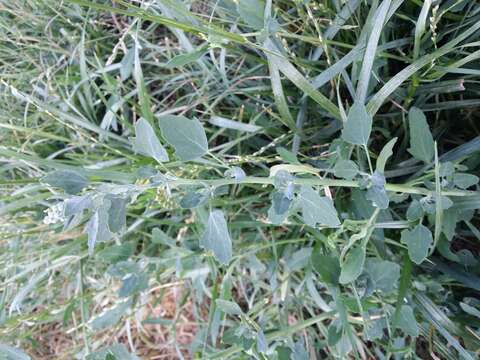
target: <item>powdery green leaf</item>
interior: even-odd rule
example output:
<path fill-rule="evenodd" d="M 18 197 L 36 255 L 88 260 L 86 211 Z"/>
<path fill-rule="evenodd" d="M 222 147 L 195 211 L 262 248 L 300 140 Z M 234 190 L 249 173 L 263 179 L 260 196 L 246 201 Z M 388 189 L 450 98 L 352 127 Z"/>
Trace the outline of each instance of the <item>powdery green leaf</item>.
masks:
<path fill-rule="evenodd" d="M 208 192 L 202 191 L 198 191 L 196 192 L 189 192 L 184 196 L 182 198 L 179 203 L 179 205 L 183 208 L 189 209 L 190 208 L 194 208 L 204 203 L 208 200 L 209 196 Z"/>
<path fill-rule="evenodd" d="M 0 359 L 3 360 L 31 360 L 31 357 L 26 354 L 21 350 L 3 343 L 0 343 Z"/>
<path fill-rule="evenodd" d="M 183 161 L 193 160 L 202 157 L 208 150 L 208 141 L 202 124 L 196 119 L 191 120 L 183 116 L 166 115 L 159 118 L 159 125 L 163 136 L 167 142 L 175 148 L 175 154 Z"/>
<path fill-rule="evenodd" d="M 372 258 L 367 259 L 365 266 L 366 271 L 372 281 L 374 287 L 379 290 L 385 293 L 391 292 L 395 287 L 400 276 L 400 266 L 393 262 Z"/>
<path fill-rule="evenodd" d="M 318 272 L 321 282 L 328 284 L 338 284 L 339 279 L 341 270 L 338 258 L 322 254 L 315 248 L 312 253 L 311 258 L 311 262 L 314 268 Z"/>
<path fill-rule="evenodd" d="M 360 245 L 357 245 L 351 249 L 346 256 L 345 261 L 341 266 L 341 272 L 339 280 L 340 284 L 346 284 L 352 282 L 357 279 L 363 270 L 365 259 L 365 254 L 366 250 L 364 246 Z"/>
<path fill-rule="evenodd" d="M 422 224 L 417 224 L 413 230 L 403 230 L 401 234 L 401 241 L 406 244 L 407 244 L 409 257 L 413 262 L 417 264 L 421 264 L 427 256 L 429 249 L 433 242 L 432 234 L 430 230 Z"/>
<path fill-rule="evenodd" d="M 88 222 L 85 228 L 88 238 L 88 245 L 89 255 L 93 254 L 94 247 L 97 242 L 104 242 L 109 240 L 113 237 L 108 226 L 108 216 L 109 206 L 106 202 L 95 211 L 95 212 Z"/>
<path fill-rule="evenodd" d="M 172 68 L 181 67 L 196 61 L 200 59 L 208 50 L 208 45 L 203 45 L 205 46 L 201 46 L 193 51 L 188 53 L 178 55 L 169 60 L 164 66 L 165 68 L 172 69 Z"/>
<path fill-rule="evenodd" d="M 383 148 L 380 153 L 377 159 L 376 166 L 376 170 L 380 172 L 380 173 L 384 173 L 386 163 L 393 153 L 393 148 L 398 138 L 394 137 L 396 138 L 391 139 Z"/>
<path fill-rule="evenodd" d="M 134 139 L 133 146 L 134 151 L 143 155 L 153 157 L 158 163 L 169 161 L 168 155 L 165 149 L 161 144 L 154 131 L 154 130 L 148 121 L 142 118 L 135 124 L 135 133 L 136 135 Z"/>
<path fill-rule="evenodd" d="M 69 170 L 59 170 L 48 174 L 41 180 L 44 182 L 52 186 L 62 188 L 66 193 L 74 195 L 78 193 L 88 185 L 89 181 L 86 177 L 82 175 L 75 171 Z"/>
<path fill-rule="evenodd" d="M 244 313 L 243 312 L 237 303 L 234 302 L 221 299 L 218 299 L 215 301 L 218 308 L 227 314 L 232 315 L 241 315 Z"/>
<path fill-rule="evenodd" d="M 454 183 L 458 188 L 465 189 L 477 184 L 479 182 L 479 178 L 476 176 L 471 174 L 463 173 L 455 173 L 453 176 L 453 181 Z"/>
<path fill-rule="evenodd" d="M 340 159 L 341 160 L 337 161 L 334 167 L 333 172 L 334 170 L 334 175 L 339 178 L 343 178 L 349 180 L 353 179 L 358 173 L 359 169 L 356 163 L 350 160 L 346 160 Z"/>
<path fill-rule="evenodd" d="M 412 337 L 417 337 L 419 334 L 419 329 L 414 315 L 413 310 L 410 306 L 406 305 L 402 305 L 400 312 L 400 315 L 398 319 L 398 327 L 406 334 Z"/>
<path fill-rule="evenodd" d="M 410 141 L 410 148 L 407 150 L 417 159 L 429 163 L 432 161 L 434 154 L 434 141 L 424 114 L 421 110 L 415 107 L 412 107 L 409 112 L 408 119 L 409 117 Z"/>
<path fill-rule="evenodd" d="M 418 200 L 414 199 L 410 204 L 407 210 L 406 215 L 406 216 L 409 221 L 413 221 L 421 218 L 424 214 L 424 210 L 421 204 Z"/>
<path fill-rule="evenodd" d="M 331 199 L 329 198 L 320 196 L 311 186 L 302 186 L 299 196 L 300 205 L 302 210 L 302 217 L 307 225 L 314 227 L 318 224 L 335 227 L 341 224 L 336 210 Z"/>
<path fill-rule="evenodd" d="M 210 212 L 210 213 L 205 231 L 200 241 L 200 245 L 207 250 L 212 251 L 216 259 L 223 264 L 227 264 L 230 260 L 232 256 L 232 242 L 224 215 L 222 211 L 217 209 Z"/>
<path fill-rule="evenodd" d="M 360 102 L 355 102 L 350 109 L 348 114 L 347 121 L 344 123 L 344 127 L 342 131 L 342 139 L 352 144 L 366 146 L 368 142 L 372 128 L 372 117 L 367 113 L 366 108 L 364 104 Z"/>
<path fill-rule="evenodd" d="M 118 232 L 122 230 L 126 225 L 126 208 L 128 201 L 126 198 L 115 196 L 108 196 L 107 198 L 110 202 L 110 206 L 108 210 L 108 227 L 111 232 Z"/>
<path fill-rule="evenodd" d="M 237 2 L 237 10 L 241 17 L 246 23 L 252 27 L 257 30 L 263 29 L 264 25 L 264 13 L 265 3 L 260 0 L 243 0 Z"/>
<path fill-rule="evenodd" d="M 131 304 L 131 301 L 125 301 L 104 312 L 98 316 L 93 319 L 90 323 L 90 327 L 94 330 L 99 330 L 107 328 L 112 326 L 116 324 L 120 319 L 128 310 Z"/>

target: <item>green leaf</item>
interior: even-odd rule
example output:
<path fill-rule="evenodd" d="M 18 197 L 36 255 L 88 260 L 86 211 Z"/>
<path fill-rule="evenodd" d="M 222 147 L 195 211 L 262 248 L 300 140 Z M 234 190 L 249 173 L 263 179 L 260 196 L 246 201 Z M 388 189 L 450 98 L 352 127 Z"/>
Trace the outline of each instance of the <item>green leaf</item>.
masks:
<path fill-rule="evenodd" d="M 317 223 L 331 227 L 335 227 L 341 224 L 336 210 L 331 199 L 327 197 L 322 197 L 309 186 L 305 185 L 301 187 L 301 191 L 299 197 L 302 214 L 303 219 L 307 225 L 315 227 Z"/>
<path fill-rule="evenodd" d="M 208 192 L 202 191 L 198 191 L 196 192 L 189 192 L 180 200 L 179 205 L 183 208 L 188 209 L 190 208 L 194 208 L 204 203 L 208 200 L 209 196 Z"/>
<path fill-rule="evenodd" d="M 417 159 L 429 163 L 431 162 L 434 156 L 434 141 L 424 114 L 421 110 L 415 107 L 412 107 L 409 112 L 408 119 L 409 117 L 410 141 L 410 148 L 407 150 Z"/>
<path fill-rule="evenodd" d="M 106 197 L 107 200 L 110 201 L 110 206 L 108 210 L 108 227 L 111 232 L 118 232 L 122 230 L 126 225 L 126 207 L 128 200 L 124 198 L 112 195 Z"/>
<path fill-rule="evenodd" d="M 183 116 L 166 115 L 159 118 L 159 125 L 163 136 L 167 142 L 175 148 L 175 154 L 183 161 L 193 160 L 202 157 L 208 150 L 208 143 L 206 135 L 202 125 L 197 119 L 191 120 Z"/>
<path fill-rule="evenodd" d="M 406 305 L 402 305 L 400 312 L 400 315 L 398 321 L 398 328 L 400 329 L 406 334 L 412 337 L 417 337 L 419 334 L 419 329 L 414 315 L 413 310 L 410 306 Z"/>
<path fill-rule="evenodd" d="M 340 159 L 341 160 L 337 161 L 334 167 L 333 172 L 334 170 L 334 175 L 339 178 L 343 178 L 349 180 L 353 179 L 358 173 L 359 169 L 356 163 L 350 160 L 346 160 Z"/>
<path fill-rule="evenodd" d="M 109 204 L 103 203 L 95 212 L 88 222 L 85 228 L 88 238 L 88 246 L 89 254 L 92 255 L 93 253 L 94 247 L 97 242 L 104 242 L 110 240 L 113 236 L 109 229 L 108 224 L 108 218 Z"/>
<path fill-rule="evenodd" d="M 118 291 L 118 296 L 124 298 L 138 293 L 148 288 L 149 279 L 148 275 L 142 272 L 135 272 L 130 274 L 122 280 L 122 285 Z"/>
<path fill-rule="evenodd" d="M 243 0 L 237 2 L 237 10 L 241 17 L 246 23 L 252 27 L 257 30 L 263 29 L 264 25 L 264 15 L 265 3 L 260 0 Z"/>
<path fill-rule="evenodd" d="M 193 51 L 185 54 L 181 54 L 174 57 L 167 62 L 164 66 L 166 68 L 170 69 L 184 66 L 188 64 L 196 61 L 202 57 L 208 50 L 208 45 L 204 45 L 199 47 Z"/>
<path fill-rule="evenodd" d="M 101 314 L 93 319 L 90 323 L 90 327 L 94 330 L 99 330 L 107 328 L 112 326 L 116 324 L 120 319 L 128 310 L 131 304 L 130 300 L 121 303 L 106 311 Z"/>
<path fill-rule="evenodd" d="M 143 118 L 140 118 L 135 125 L 135 133 L 136 135 L 134 139 L 133 146 L 134 151 L 143 155 L 153 157 L 158 163 L 169 161 L 168 155 L 164 147 L 162 146 L 149 122 Z"/>
<path fill-rule="evenodd" d="M 341 266 L 341 272 L 339 280 L 340 284 L 346 284 L 352 282 L 357 279 L 360 274 L 362 273 L 365 260 L 366 251 L 365 247 L 360 244 L 352 248 L 348 253 L 346 257 L 345 261 Z"/>
<path fill-rule="evenodd" d="M 406 216 L 409 221 L 413 221 L 421 218 L 424 214 L 424 210 L 421 204 L 418 200 L 414 199 L 410 204 L 407 210 L 406 215 Z"/>
<path fill-rule="evenodd" d="M 320 253 L 319 249 L 315 248 L 314 249 L 311 256 L 311 262 L 314 269 L 318 272 L 320 279 L 323 283 L 336 285 L 338 283 L 341 271 L 339 262 L 337 257 L 328 256 Z"/>
<path fill-rule="evenodd" d="M 26 354 L 22 351 L 18 349 L 3 343 L 0 343 L 0 359 L 3 360 L 31 360 L 31 357 Z"/>
<path fill-rule="evenodd" d="M 126 80 L 130 77 L 132 73 L 135 56 L 135 48 L 131 47 L 127 52 L 122 59 L 120 65 L 120 77 L 122 81 Z"/>
<path fill-rule="evenodd" d="M 205 231 L 200 241 L 200 245 L 207 250 L 212 251 L 216 259 L 223 264 L 228 264 L 232 256 L 232 241 L 228 230 L 226 221 L 223 212 L 217 209 L 210 212 L 210 213 Z"/>
<path fill-rule="evenodd" d="M 89 181 L 86 177 L 82 175 L 75 171 L 69 170 L 57 170 L 45 176 L 42 181 L 52 186 L 62 188 L 66 193 L 74 195 L 78 193 L 88 185 Z"/>
<path fill-rule="evenodd" d="M 385 293 L 389 293 L 395 288 L 397 283 L 400 276 L 400 266 L 396 263 L 384 260 L 373 258 L 368 258 L 365 265 L 366 271 L 372 281 L 373 286 L 377 289 Z"/>
<path fill-rule="evenodd" d="M 430 230 L 422 224 L 417 224 L 413 230 L 403 230 L 401 234 L 401 241 L 406 244 L 407 244 L 409 257 L 413 262 L 417 264 L 421 264 L 427 256 L 429 249 L 433 242 L 432 234 Z"/>
<path fill-rule="evenodd" d="M 461 173 L 455 173 L 453 176 L 453 181 L 454 183 L 458 188 L 465 189 L 477 184 L 479 182 L 479 178 L 476 176 L 471 174 Z"/>
<path fill-rule="evenodd" d="M 344 124 L 344 127 L 342 131 L 342 139 L 352 144 L 366 146 L 368 142 L 372 128 L 372 118 L 367 112 L 364 104 L 359 102 L 355 102 L 350 109 L 348 115 L 347 120 Z"/>
<path fill-rule="evenodd" d="M 383 147 L 377 159 L 376 166 L 376 170 L 380 172 L 380 173 L 384 173 L 386 163 L 393 153 L 393 148 L 398 138 L 396 137 L 392 139 Z"/>
<path fill-rule="evenodd" d="M 292 152 L 288 150 L 283 147 L 278 147 L 275 149 L 278 155 L 286 162 L 292 164 L 300 164 L 296 155 Z"/>
<path fill-rule="evenodd" d="M 134 244 L 129 242 L 130 243 L 126 243 L 119 245 L 112 245 L 104 248 L 104 249 L 97 253 L 97 257 L 104 261 L 108 263 L 116 263 L 122 261 L 126 261 L 133 253 L 135 249 Z"/>
<path fill-rule="evenodd" d="M 123 344 L 115 344 L 95 352 L 87 355 L 86 360 L 140 360 L 136 355 L 130 354 L 126 348 Z"/>
<path fill-rule="evenodd" d="M 243 312 L 237 303 L 234 302 L 221 299 L 216 299 L 216 305 L 219 309 L 227 314 L 232 315 L 241 315 L 244 313 Z"/>

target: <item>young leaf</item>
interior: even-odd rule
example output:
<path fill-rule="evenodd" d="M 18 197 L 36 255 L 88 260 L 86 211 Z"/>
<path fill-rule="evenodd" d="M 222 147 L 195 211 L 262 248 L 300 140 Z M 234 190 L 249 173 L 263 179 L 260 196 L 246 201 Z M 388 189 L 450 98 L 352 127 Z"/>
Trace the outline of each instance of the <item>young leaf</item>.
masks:
<path fill-rule="evenodd" d="M 309 186 L 302 186 L 299 198 L 302 211 L 302 216 L 306 224 L 310 226 L 315 227 L 317 223 L 331 227 L 335 227 L 341 224 L 336 210 L 331 199 L 326 197 L 322 197 Z"/>
<path fill-rule="evenodd" d="M 237 2 L 237 10 L 243 20 L 249 25 L 256 30 L 261 30 L 264 26 L 264 13 L 265 3 L 260 0 L 243 0 Z"/>
<path fill-rule="evenodd" d="M 364 104 L 359 102 L 355 102 L 352 106 L 349 111 L 346 123 L 344 123 L 344 127 L 342 131 L 342 139 L 352 144 L 366 146 L 368 142 L 372 128 L 372 118 L 367 112 Z"/>
<path fill-rule="evenodd" d="M 183 161 L 193 160 L 202 157 L 208 150 L 208 144 L 206 135 L 202 125 L 197 119 L 191 120 L 183 116 L 166 115 L 159 118 L 159 125 L 163 136 L 167 142 L 175 148 L 175 154 Z"/>
<path fill-rule="evenodd" d="M 352 282 L 357 279 L 360 274 L 362 273 L 365 260 L 365 254 L 366 250 L 365 247 L 360 244 L 352 248 L 348 253 L 344 262 L 341 267 L 341 271 L 339 281 L 342 284 L 346 284 Z"/>
<path fill-rule="evenodd" d="M 227 314 L 232 315 L 241 315 L 244 313 L 243 312 L 236 302 L 234 302 L 221 299 L 216 299 L 216 304 L 218 308 Z"/>
<path fill-rule="evenodd" d="M 453 181 L 454 183 L 458 188 L 465 189 L 477 184 L 479 182 L 479 178 L 476 176 L 471 174 L 461 173 L 455 173 L 453 176 Z"/>
<path fill-rule="evenodd" d="M 150 156 L 160 163 L 162 162 L 169 161 L 168 155 L 164 147 L 162 146 L 149 122 L 143 118 L 139 119 L 135 125 L 135 130 L 136 136 L 135 136 L 133 145 L 134 151 L 139 153 L 143 155 Z"/>
<path fill-rule="evenodd" d="M 366 262 L 365 268 L 367 273 L 372 281 L 375 288 L 385 293 L 391 292 L 395 287 L 398 280 L 400 276 L 400 266 L 396 263 L 388 261 L 373 258 L 369 258 Z"/>
<path fill-rule="evenodd" d="M 223 212 L 220 210 L 212 210 L 210 213 L 205 231 L 200 241 L 200 245 L 204 248 L 213 252 L 216 259 L 223 264 L 228 264 L 232 256 L 232 241 L 228 230 L 226 221 Z"/>
<path fill-rule="evenodd" d="M 61 188 L 67 193 L 73 195 L 78 193 L 84 188 L 88 185 L 89 181 L 86 177 L 82 175 L 75 171 L 69 170 L 57 170 L 45 176 L 42 181 L 52 186 Z"/>
<path fill-rule="evenodd" d="M 424 161 L 425 163 L 429 163 L 432 161 L 434 154 L 434 141 L 424 114 L 421 110 L 415 107 L 412 107 L 409 112 L 408 119 L 409 117 L 410 141 L 410 147 L 408 150 L 416 159 Z"/>
<path fill-rule="evenodd" d="M 406 334 L 412 337 L 417 337 L 419 334 L 419 329 L 413 311 L 411 307 L 407 305 L 402 305 L 398 322 L 398 327 Z"/>
<path fill-rule="evenodd" d="M 335 165 L 333 170 L 336 177 L 343 178 L 349 180 L 353 179 L 358 173 L 359 169 L 356 163 L 350 160 L 346 160 L 340 159 L 341 160 L 337 161 Z"/>
<path fill-rule="evenodd" d="M 178 55 L 169 60 L 164 66 L 165 68 L 170 69 L 183 66 L 198 60 L 199 59 L 208 51 L 208 45 L 204 45 L 199 47 L 193 51 L 188 53 Z"/>
<path fill-rule="evenodd" d="M 432 234 L 430 230 L 422 224 L 417 224 L 413 230 L 403 230 L 401 234 L 401 241 L 407 244 L 408 249 L 408 253 L 411 260 L 417 264 L 421 264 L 427 256 L 429 249 L 433 242 Z"/>
<path fill-rule="evenodd" d="M 322 282 L 328 284 L 338 284 L 341 269 L 339 263 L 338 258 L 321 254 L 318 250 L 320 249 L 315 248 L 312 253 L 311 258 L 311 262 L 314 268 L 318 273 Z"/>
<path fill-rule="evenodd" d="M 232 178 L 239 182 L 246 178 L 246 174 L 243 169 L 237 166 L 235 166 L 225 171 L 224 175 L 227 177 Z"/>
<path fill-rule="evenodd" d="M 390 157 L 393 153 L 393 148 L 398 138 L 396 137 L 392 139 L 383 147 L 377 159 L 376 166 L 376 171 L 379 171 L 380 173 L 384 173 L 386 163 Z"/>

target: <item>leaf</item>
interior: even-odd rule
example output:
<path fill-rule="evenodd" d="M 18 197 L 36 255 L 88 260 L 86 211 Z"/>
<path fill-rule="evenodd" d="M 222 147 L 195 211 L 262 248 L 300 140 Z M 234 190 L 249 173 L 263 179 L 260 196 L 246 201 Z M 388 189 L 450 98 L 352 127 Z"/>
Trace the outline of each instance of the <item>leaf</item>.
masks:
<path fill-rule="evenodd" d="M 89 181 L 86 177 L 82 175 L 75 171 L 69 170 L 57 170 L 45 176 L 42 181 L 52 186 L 62 188 L 65 192 L 69 194 L 74 195 L 78 193 L 88 185 Z"/>
<path fill-rule="evenodd" d="M 183 208 L 189 209 L 190 208 L 194 208 L 204 203 L 208 200 L 209 196 L 208 192 L 202 191 L 198 191 L 196 192 L 189 192 L 180 200 L 179 205 Z"/>
<path fill-rule="evenodd" d="M 169 161 L 168 155 L 164 147 L 162 146 L 149 122 L 143 118 L 140 118 L 135 125 L 135 135 L 133 146 L 134 151 L 143 155 L 153 157 L 158 163 Z"/>
<path fill-rule="evenodd" d="M 202 157 L 208 150 L 208 143 L 206 135 L 202 125 L 197 119 L 190 120 L 183 116 L 166 115 L 159 118 L 159 125 L 163 136 L 167 142 L 175 148 L 175 154 L 183 161 L 193 160 Z"/>
<path fill-rule="evenodd" d="M 421 110 L 415 107 L 412 107 L 409 112 L 408 119 L 409 117 L 410 141 L 410 147 L 408 150 L 416 159 L 424 161 L 426 163 L 430 163 L 434 156 L 434 141 L 424 114 Z"/>
<path fill-rule="evenodd" d="M 337 257 L 328 256 L 320 253 L 319 249 L 315 248 L 314 249 L 311 256 L 311 262 L 314 269 L 319 273 L 320 279 L 323 283 L 336 285 L 338 283 L 341 271 L 339 262 Z"/>
<path fill-rule="evenodd" d="M 264 25 L 264 13 L 265 3 L 260 0 L 243 0 L 237 2 L 237 10 L 241 17 L 246 23 L 252 27 L 257 30 L 263 29 Z"/>
<path fill-rule="evenodd" d="M 371 184 L 367 191 L 366 195 L 366 199 L 370 200 L 374 206 L 380 209 L 387 209 L 389 206 L 389 198 L 385 188 L 386 182 L 385 176 L 377 170 L 375 171 L 369 180 L 370 180 Z"/>
<path fill-rule="evenodd" d="M 479 182 L 479 178 L 476 176 L 471 174 L 461 173 L 455 173 L 453 176 L 453 181 L 454 183 L 458 188 L 465 189 L 477 184 Z"/>
<path fill-rule="evenodd" d="M 322 197 L 309 186 L 305 185 L 301 187 L 301 191 L 299 195 L 300 204 L 302 211 L 302 216 L 306 224 L 310 226 L 315 227 L 317 223 L 331 227 L 335 227 L 341 224 L 336 210 L 331 199 L 326 197 Z"/>
<path fill-rule="evenodd" d="M 276 149 L 275 149 L 278 155 L 286 162 L 292 164 L 300 164 L 296 155 L 292 152 L 288 150 L 283 147 L 276 147 Z"/>
<path fill-rule="evenodd" d="M 169 60 L 164 66 L 164 67 L 168 69 L 172 69 L 177 67 L 181 67 L 198 60 L 208 51 L 208 45 L 204 45 L 199 47 L 193 51 L 188 53 L 178 55 Z"/>
<path fill-rule="evenodd" d="M 0 343 L 0 359 L 3 360 L 31 360 L 31 357 L 26 354 L 22 351 L 18 349 L 3 343 Z"/>
<path fill-rule="evenodd" d="M 398 138 L 396 137 L 392 139 L 383 147 L 377 159 L 376 166 L 376 170 L 380 172 L 380 173 L 384 173 L 386 163 L 393 153 L 393 148 Z"/>
<path fill-rule="evenodd" d="M 219 309 L 227 314 L 232 315 L 241 315 L 244 313 L 243 312 L 237 303 L 234 302 L 221 299 L 216 299 L 215 304 L 216 302 L 216 305 Z"/>
<path fill-rule="evenodd" d="M 120 319 L 128 310 L 131 304 L 130 300 L 121 303 L 106 311 L 101 314 L 93 319 L 90 323 L 90 327 L 94 330 L 99 330 L 107 328 L 112 326 L 116 324 Z"/>
<path fill-rule="evenodd" d="M 224 215 L 222 211 L 217 209 L 210 212 L 210 213 L 205 231 L 200 241 L 200 245 L 207 250 L 212 251 L 216 259 L 223 264 L 228 264 L 232 256 L 232 242 Z"/>
<path fill-rule="evenodd" d="M 360 274 L 362 273 L 365 260 L 365 254 L 366 250 L 365 247 L 360 244 L 352 248 L 348 253 L 346 257 L 345 261 L 341 266 L 341 272 L 339 280 L 340 284 L 346 284 L 351 282 L 357 279 Z"/>
<path fill-rule="evenodd" d="M 343 178 L 349 180 L 353 179 L 358 173 L 359 169 L 356 163 L 350 160 L 346 160 L 340 159 L 341 160 L 337 161 L 334 167 L 333 172 L 334 170 L 334 175 L 339 178 Z"/>
<path fill-rule="evenodd" d="M 226 171 L 225 171 L 224 175 L 227 177 L 232 178 L 239 182 L 245 179 L 246 178 L 246 174 L 244 171 L 244 170 L 237 166 L 234 166 Z"/>
<path fill-rule="evenodd" d="M 126 225 L 126 207 L 128 200 L 124 198 L 116 196 L 107 196 L 106 199 L 111 202 L 108 211 L 108 227 L 111 232 L 118 232 L 122 230 Z"/>
<path fill-rule="evenodd" d="M 122 81 L 124 81 L 128 79 L 132 73 L 135 56 L 135 48 L 131 47 L 127 52 L 122 59 L 120 65 L 120 77 Z"/>
<path fill-rule="evenodd" d="M 122 280 L 122 285 L 118 291 L 118 296 L 124 298 L 138 293 L 148 288 L 148 283 L 149 279 L 148 275 L 142 272 L 136 272 L 132 273 Z"/>
<path fill-rule="evenodd" d="M 411 260 L 417 264 L 421 264 L 427 256 L 429 249 L 433 242 L 432 234 L 430 230 L 422 224 L 417 224 L 413 230 L 403 230 L 401 234 L 401 241 L 407 245 L 408 249 L 408 253 Z"/>
<path fill-rule="evenodd" d="M 136 355 L 130 354 L 126 348 L 123 344 L 114 344 L 103 349 L 90 354 L 86 356 L 86 360 L 140 360 Z"/>
<path fill-rule="evenodd" d="M 209 121 L 210 124 L 223 128 L 236 130 L 246 132 L 252 132 L 250 133 L 256 132 L 262 130 L 262 127 L 253 124 L 245 123 L 217 116 L 212 116 Z"/>
<path fill-rule="evenodd" d="M 135 248 L 133 243 L 125 243 L 120 245 L 114 245 L 106 247 L 104 249 L 97 253 L 98 258 L 105 262 L 113 264 L 122 261 L 126 261 L 134 252 Z"/>
<path fill-rule="evenodd" d="M 104 242 L 110 240 L 113 236 L 108 227 L 108 215 L 109 205 L 105 204 L 102 204 L 93 215 L 88 222 L 85 228 L 88 238 L 88 246 L 89 254 L 92 255 L 93 253 L 94 247 L 97 242 Z"/>
<path fill-rule="evenodd" d="M 272 194 L 272 202 L 273 208 L 276 214 L 278 215 L 282 215 L 286 213 L 289 209 L 292 200 L 285 196 L 286 195 L 282 192 L 279 191 Z"/>
<path fill-rule="evenodd" d="M 395 289 L 397 283 L 400 276 L 400 266 L 396 263 L 384 260 L 374 258 L 370 258 L 366 260 L 365 268 L 367 273 L 372 281 L 375 288 L 385 293 L 388 293 Z"/>
<path fill-rule="evenodd" d="M 372 118 L 367 112 L 364 104 L 359 102 L 354 102 L 348 113 L 347 121 L 344 123 L 344 127 L 342 131 L 342 139 L 352 144 L 357 145 L 361 145 L 366 146 L 368 142 L 372 128 Z"/>
<path fill-rule="evenodd" d="M 419 328 L 414 315 L 413 311 L 411 307 L 407 305 L 402 305 L 400 312 L 400 315 L 398 321 L 398 327 L 406 334 L 412 337 L 417 337 L 419 334 Z"/>
<path fill-rule="evenodd" d="M 410 204 L 407 210 L 406 215 L 406 216 L 409 221 L 413 221 L 421 218 L 424 214 L 424 210 L 421 204 L 418 200 L 414 199 Z"/>

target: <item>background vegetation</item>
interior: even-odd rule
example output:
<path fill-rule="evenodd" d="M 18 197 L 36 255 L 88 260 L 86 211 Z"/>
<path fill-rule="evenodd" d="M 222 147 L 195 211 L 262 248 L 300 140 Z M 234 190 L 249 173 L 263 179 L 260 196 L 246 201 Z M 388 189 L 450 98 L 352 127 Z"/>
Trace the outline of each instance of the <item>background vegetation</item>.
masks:
<path fill-rule="evenodd" d="M 476 359 L 480 353 L 480 331 L 478 194 L 480 94 L 480 3 L 467 0 L 290 0 L 186 1 L 5 0 L 0 1 L 0 359 L 166 359 L 170 358 L 265 359 L 366 358 Z"/>

